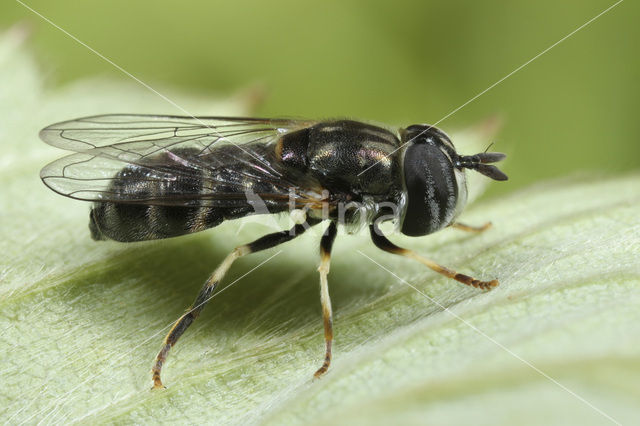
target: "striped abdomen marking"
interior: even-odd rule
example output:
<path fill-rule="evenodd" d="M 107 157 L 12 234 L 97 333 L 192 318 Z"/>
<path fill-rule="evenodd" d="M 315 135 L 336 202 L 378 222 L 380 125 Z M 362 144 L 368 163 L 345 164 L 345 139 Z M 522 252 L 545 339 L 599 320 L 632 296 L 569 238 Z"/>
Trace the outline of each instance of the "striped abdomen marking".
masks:
<path fill-rule="evenodd" d="M 89 227 L 93 239 L 98 240 L 110 239 L 123 242 L 129 242 L 168 238 L 201 231 L 218 225 L 225 220 L 243 217 L 256 212 L 254 208 L 238 191 L 239 187 L 251 189 L 256 193 L 274 191 L 263 183 L 247 178 L 250 174 L 249 165 L 243 161 L 220 163 L 221 159 L 228 160 L 238 156 L 236 147 L 226 146 L 214 150 L 210 155 L 219 159 L 212 162 L 211 167 L 189 167 L 189 160 L 199 151 L 190 149 L 175 151 L 173 156 L 163 154 L 153 159 L 154 163 L 159 161 L 166 170 L 179 171 L 189 170 L 188 176 L 177 174 L 175 180 L 149 180 L 145 169 L 134 165 L 128 165 L 117 174 L 108 190 L 116 194 L 115 198 L 125 198 L 123 194 L 135 194 L 137 199 L 165 200 L 188 193 L 192 199 L 188 206 L 156 204 L 103 202 L 95 203 L 91 211 Z M 198 198 L 205 192 L 209 194 L 222 194 L 239 195 L 238 199 L 226 200 L 223 205 L 208 197 Z M 201 164 L 206 161 L 206 157 L 200 156 L 196 161 Z"/>

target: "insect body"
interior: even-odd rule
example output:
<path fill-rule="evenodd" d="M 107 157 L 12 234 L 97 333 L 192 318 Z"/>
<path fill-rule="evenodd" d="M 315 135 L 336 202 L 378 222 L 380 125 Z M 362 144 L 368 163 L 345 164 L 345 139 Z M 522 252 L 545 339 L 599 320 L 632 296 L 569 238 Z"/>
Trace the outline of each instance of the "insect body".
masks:
<path fill-rule="evenodd" d="M 41 178 L 52 190 L 71 198 L 93 201 L 89 226 L 93 239 L 130 242 L 173 237 L 205 230 L 228 220 L 250 215 L 302 211 L 306 220 L 290 229 L 269 234 L 233 250 L 205 283 L 193 304 L 168 333 L 153 368 L 154 387 L 163 387 L 159 373 L 170 349 L 199 314 L 236 258 L 287 242 L 323 221 L 330 222 L 321 240 L 320 282 L 326 345 L 325 360 L 314 376 L 326 373 L 331 360 L 332 314 L 327 281 L 331 249 L 337 233 L 337 224 L 351 229 L 368 225 L 373 243 L 383 250 L 416 259 L 437 272 L 483 290 L 499 285 L 497 280 L 481 281 L 446 268 L 409 250 L 396 246 L 383 235 L 379 227 L 380 222 L 393 220 L 404 235 L 423 236 L 448 226 L 470 231 L 484 230 L 454 222 L 466 202 L 465 168 L 475 170 L 495 180 L 506 180 L 507 176 L 491 164 L 506 157 L 500 153 L 484 153 L 468 156 L 459 155 L 445 133 L 429 125 L 413 125 L 394 133 L 384 128 L 350 120 L 316 121 L 273 119 L 131 115 L 102 115 L 54 124 L 42 130 L 40 136 L 46 143 L 75 152 L 48 165 L 41 171 Z"/>

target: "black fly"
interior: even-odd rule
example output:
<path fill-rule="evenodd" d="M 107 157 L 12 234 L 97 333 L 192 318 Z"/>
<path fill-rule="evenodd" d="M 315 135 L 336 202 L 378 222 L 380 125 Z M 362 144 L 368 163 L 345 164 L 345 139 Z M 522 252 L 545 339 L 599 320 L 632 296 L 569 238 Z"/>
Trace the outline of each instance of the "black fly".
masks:
<path fill-rule="evenodd" d="M 138 115 L 102 115 L 63 122 L 49 126 L 40 132 L 40 137 L 49 144 L 75 153 L 50 163 L 41 172 L 42 181 L 55 192 L 74 199 L 93 201 L 89 226 L 93 239 L 129 242 L 175 237 L 215 227 L 224 221 L 249 215 L 294 212 L 300 220 L 292 229 L 269 234 L 233 250 L 208 279 L 189 310 L 176 322 L 166 337 L 153 367 L 154 388 L 163 387 L 160 376 L 162 366 L 170 349 L 197 317 L 236 258 L 289 241 L 325 219 L 330 222 L 321 239 L 320 283 L 326 347 L 324 362 L 314 375 L 325 374 L 331 361 L 332 313 L 327 280 L 331 250 L 339 224 L 351 228 L 368 225 L 373 243 L 382 250 L 415 259 L 441 274 L 480 289 L 488 289 L 498 285 L 498 280 L 481 281 L 444 267 L 412 251 L 396 246 L 383 235 L 378 226 L 381 222 L 393 220 L 401 233 L 411 236 L 423 236 L 449 226 L 469 231 L 481 231 L 489 226 L 474 227 L 455 222 L 466 201 L 465 169 L 471 169 L 499 181 L 508 177 L 492 164 L 505 158 L 502 153 L 484 153 L 468 156 L 458 154 L 448 136 L 437 128 L 427 125 L 413 125 L 394 133 L 384 128 L 351 120 L 311 121 L 272 119 Z"/>

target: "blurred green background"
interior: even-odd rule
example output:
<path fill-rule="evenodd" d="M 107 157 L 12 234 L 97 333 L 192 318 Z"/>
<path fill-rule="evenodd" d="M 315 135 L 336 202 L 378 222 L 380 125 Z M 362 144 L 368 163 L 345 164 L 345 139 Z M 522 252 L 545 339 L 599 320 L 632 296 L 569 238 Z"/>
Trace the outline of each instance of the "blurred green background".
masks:
<path fill-rule="evenodd" d="M 25 3 L 154 88 L 177 86 L 214 97 L 260 84 L 267 92 L 255 115 L 321 118 L 343 116 L 400 125 L 437 121 L 614 3 L 610 0 L 515 2 L 503 0 L 483 1 L 310 2 L 290 1 L 183 2 L 161 1 L 60 1 L 30 0 Z M 640 108 L 639 3 L 627 0 L 438 125 L 446 131 L 472 124 L 498 113 L 506 122 L 493 148 L 511 154 L 504 168 L 511 178 L 510 185 L 493 185 L 492 192 L 508 191 L 545 178 L 592 170 L 614 173 L 637 168 L 640 163 L 640 122 L 636 116 Z M 33 28 L 32 42 L 51 85 L 62 85 L 78 78 L 103 74 L 126 80 L 130 78 L 15 1 L 0 4 L 0 28 L 24 21 Z M 120 112 L 131 112 L 124 103 Z M 176 111 L 167 103 L 167 113 Z M 159 107 L 167 101 L 158 98 Z"/>

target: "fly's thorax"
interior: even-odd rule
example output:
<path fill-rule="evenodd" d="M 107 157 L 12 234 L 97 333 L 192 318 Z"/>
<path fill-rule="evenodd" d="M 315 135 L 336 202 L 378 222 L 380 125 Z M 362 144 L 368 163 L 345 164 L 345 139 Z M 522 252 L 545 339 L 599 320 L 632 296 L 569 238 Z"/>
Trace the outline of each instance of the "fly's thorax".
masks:
<path fill-rule="evenodd" d="M 402 140 L 406 145 L 401 154 L 403 186 L 407 201 L 402 213 L 400 230 L 403 234 L 411 236 L 420 236 L 432 233 L 449 225 L 461 212 L 467 200 L 466 179 L 464 171 L 455 166 L 458 156 L 452 143 L 445 133 L 428 125 L 413 125 L 401 132 Z"/>
<path fill-rule="evenodd" d="M 276 146 L 276 156 L 280 158 L 285 167 L 296 169 L 307 174 L 331 193 L 383 196 L 400 187 L 400 165 L 398 157 L 395 152 L 399 146 L 399 141 L 396 135 L 381 127 L 348 120 L 322 122 L 302 130 L 285 135 L 280 140 Z"/>
<path fill-rule="evenodd" d="M 306 177 L 317 183 L 327 194 L 326 198 L 331 200 L 326 209 L 314 208 L 308 212 L 309 217 L 317 219 L 330 219 L 342 224 L 349 233 L 354 233 L 378 219 L 387 220 L 399 219 L 399 208 L 398 198 L 402 195 L 401 168 L 398 149 L 400 142 L 397 136 L 384 128 L 364 123 L 347 120 L 337 120 L 318 123 L 310 127 L 282 136 L 275 146 L 276 157 L 282 162 L 285 172 L 295 170 L 299 176 Z"/>

